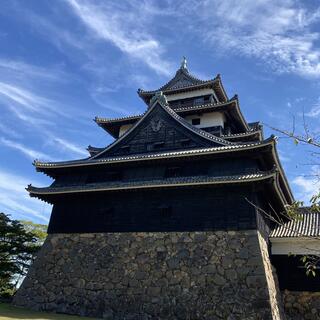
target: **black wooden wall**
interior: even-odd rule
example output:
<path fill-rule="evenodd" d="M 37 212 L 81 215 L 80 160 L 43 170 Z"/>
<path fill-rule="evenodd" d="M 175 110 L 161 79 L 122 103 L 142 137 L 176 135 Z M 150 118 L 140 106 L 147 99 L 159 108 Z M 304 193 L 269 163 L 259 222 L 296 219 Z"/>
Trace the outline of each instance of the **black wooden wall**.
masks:
<path fill-rule="evenodd" d="M 165 189 L 149 189 L 136 191 L 104 192 L 81 194 L 77 196 L 65 195 L 57 200 L 52 212 L 48 233 L 97 232 L 132 232 L 163 231 L 192 231 L 215 230 L 233 230 L 252 229 L 256 228 L 256 222 L 255 211 L 252 205 L 245 198 L 252 199 L 252 193 L 251 188 L 242 185 L 224 186 L 214 187 L 184 187 Z"/>
<path fill-rule="evenodd" d="M 212 177 L 247 174 L 259 169 L 257 161 L 253 159 L 243 157 L 241 158 L 224 158 L 201 160 L 203 161 L 190 159 L 184 161 L 178 160 L 166 161 L 148 164 L 141 163 L 134 165 L 122 165 L 110 167 L 110 166 L 105 167 L 101 166 L 70 171 L 58 176 L 53 186 L 57 187 L 64 186 L 73 186 L 94 183 L 117 181 L 125 182 L 136 181 L 141 181 L 170 178 L 170 177 L 207 176 Z M 174 176 L 172 169 L 176 168 Z"/>

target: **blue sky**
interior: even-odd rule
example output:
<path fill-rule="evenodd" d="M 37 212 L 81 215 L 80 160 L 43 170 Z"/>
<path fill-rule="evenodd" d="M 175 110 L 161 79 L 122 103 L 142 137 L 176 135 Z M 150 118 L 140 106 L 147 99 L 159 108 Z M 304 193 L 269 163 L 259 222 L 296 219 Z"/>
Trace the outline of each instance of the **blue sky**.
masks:
<path fill-rule="evenodd" d="M 87 156 L 86 147 L 90 144 L 94 146 L 106 146 L 113 140 L 91 120 L 96 116 L 117 117 L 144 112 L 146 107 L 136 94 L 137 88 L 156 89 L 173 77 L 183 55 L 187 56 L 189 71 L 201 79 L 210 79 L 220 72 L 225 87 L 230 97 L 237 93 L 243 113 L 248 121 L 259 121 L 284 129 L 290 129 L 295 117 L 296 131 L 302 131 L 303 113 L 311 133 L 320 135 L 320 6 L 318 1 L 271 0 L 143 1 L 30 0 L 26 1 L 2 0 L 0 15 L 0 108 L 1 112 L 0 131 L 0 209 L 18 219 L 27 219 L 43 223 L 48 221 L 51 209 L 49 205 L 29 197 L 24 189 L 28 183 L 38 186 L 51 184 L 51 179 L 40 173 L 36 173 L 31 163 L 34 159 L 47 160 L 70 160 Z M 307 200 L 317 187 L 313 177 L 317 170 L 316 159 L 312 157 L 312 148 L 297 146 L 287 139 L 280 138 L 278 148 L 283 165 L 297 199 Z M 265 128 L 265 136 L 271 135 L 271 131 Z"/>

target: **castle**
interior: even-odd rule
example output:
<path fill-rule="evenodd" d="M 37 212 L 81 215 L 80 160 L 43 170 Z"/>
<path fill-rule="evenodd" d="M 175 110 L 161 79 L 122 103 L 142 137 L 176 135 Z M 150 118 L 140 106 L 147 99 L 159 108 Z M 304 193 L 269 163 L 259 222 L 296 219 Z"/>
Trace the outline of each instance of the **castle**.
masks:
<path fill-rule="evenodd" d="M 13 302 L 33 309 L 117 319 L 285 319 L 281 290 L 306 291 L 319 283 L 304 279 L 300 269 L 294 267 L 299 262 L 291 263 L 291 273 L 287 272 L 288 248 L 296 247 L 297 235 L 277 226 L 259 212 L 259 208 L 271 215 L 285 211 L 285 207 L 293 203 L 294 199 L 277 153 L 275 136 L 264 138 L 262 125 L 258 122 L 248 123 L 241 112 L 238 97 L 228 98 L 219 75 L 210 80 L 201 80 L 190 74 L 185 58 L 181 66 L 169 82 L 157 90 L 147 91 L 139 89 L 138 94 L 147 106 L 144 114 L 115 119 L 95 118 L 96 123 L 115 138 L 114 142 L 103 148 L 88 146 L 89 158 L 60 162 L 34 162 L 36 169 L 55 179 L 49 187 L 39 188 L 29 185 L 27 189 L 31 196 L 53 204 L 47 239 Z M 281 275 L 280 286 L 272 262 Z M 299 223 L 304 227 L 310 225 L 307 220 Z M 287 304 L 294 299 L 287 293 Z M 312 295 L 309 303 L 318 303 Z"/>

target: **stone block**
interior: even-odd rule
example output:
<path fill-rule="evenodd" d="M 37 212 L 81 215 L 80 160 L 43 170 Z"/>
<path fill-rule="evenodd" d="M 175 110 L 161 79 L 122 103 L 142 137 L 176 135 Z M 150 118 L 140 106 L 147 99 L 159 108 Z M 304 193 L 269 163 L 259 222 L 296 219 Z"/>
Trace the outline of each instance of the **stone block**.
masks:
<path fill-rule="evenodd" d="M 249 231 L 207 231 L 209 232 L 127 233 L 117 233 L 81 235 L 50 235 L 47 240 L 50 245 L 45 245 L 26 278 L 14 299 L 16 304 L 35 309 L 49 309 L 53 311 L 98 317 L 108 319 L 224 319 L 262 319 L 271 309 L 268 292 L 269 287 L 264 270 L 271 270 L 265 262 L 259 244 L 257 233 Z M 310 313 L 317 307 L 316 302 Z M 269 271 L 268 279 L 273 277 Z M 275 316 L 272 320 L 281 320 Z"/>

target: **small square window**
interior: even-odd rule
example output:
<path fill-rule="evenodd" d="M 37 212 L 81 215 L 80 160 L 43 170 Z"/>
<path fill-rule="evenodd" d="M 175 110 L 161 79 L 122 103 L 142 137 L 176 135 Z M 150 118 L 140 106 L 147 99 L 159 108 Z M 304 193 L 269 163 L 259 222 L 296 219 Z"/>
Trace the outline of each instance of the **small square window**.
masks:
<path fill-rule="evenodd" d="M 201 120 L 199 119 L 201 118 L 195 118 L 193 119 L 192 120 L 192 125 L 200 125 Z"/>

